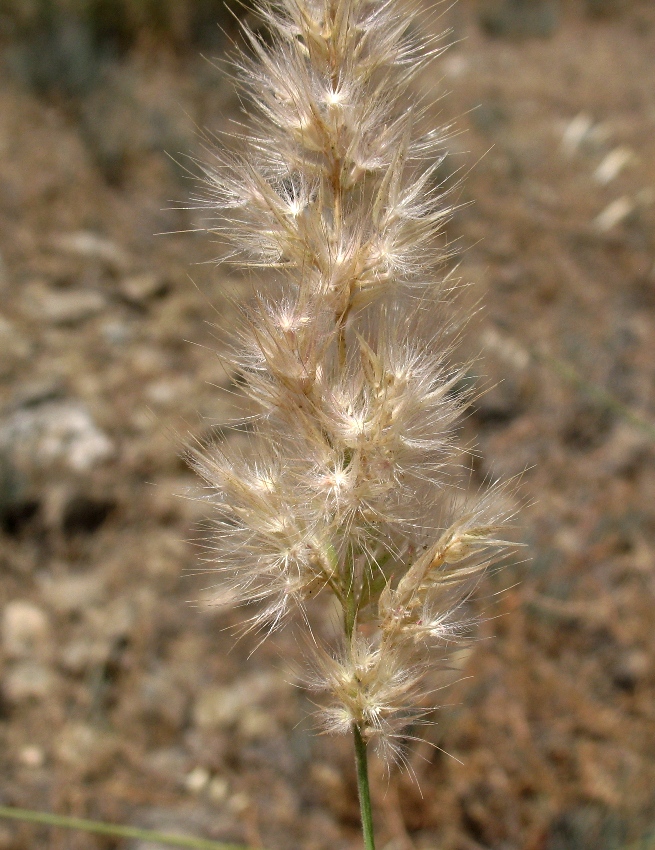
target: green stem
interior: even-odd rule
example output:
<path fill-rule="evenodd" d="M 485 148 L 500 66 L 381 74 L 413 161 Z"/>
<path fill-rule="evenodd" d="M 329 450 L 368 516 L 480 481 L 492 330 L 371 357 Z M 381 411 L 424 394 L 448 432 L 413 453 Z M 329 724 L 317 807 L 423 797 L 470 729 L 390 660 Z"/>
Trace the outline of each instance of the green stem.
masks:
<path fill-rule="evenodd" d="M 373 823 L 368 771 L 366 743 L 357 724 L 353 724 L 353 730 L 357 772 L 357 778 L 361 815 L 363 837 L 366 850 L 375 850 Z"/>
<path fill-rule="evenodd" d="M 123 838 L 142 840 L 158 844 L 169 845 L 196 850 L 248 850 L 242 846 L 203 839 L 169 834 L 156 831 L 95 821 L 81 818 L 62 816 L 48 813 L 17 808 L 0 806 L 0 818 L 7 818 L 26 822 Z"/>
<path fill-rule="evenodd" d="M 352 552 L 347 552 L 344 568 L 344 587 L 346 594 L 343 605 L 344 609 L 344 626 L 348 644 L 348 649 L 350 652 L 350 646 L 355 628 L 357 613 L 357 603 L 355 589 L 355 576 L 354 561 Z"/>

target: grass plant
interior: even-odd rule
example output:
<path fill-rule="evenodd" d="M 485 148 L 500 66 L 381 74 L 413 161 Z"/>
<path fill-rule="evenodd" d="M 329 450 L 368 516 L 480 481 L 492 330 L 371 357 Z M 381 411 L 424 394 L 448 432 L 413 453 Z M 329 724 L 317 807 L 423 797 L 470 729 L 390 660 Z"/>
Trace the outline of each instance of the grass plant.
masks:
<path fill-rule="evenodd" d="M 79 831 L 113 838 L 147 842 L 163 846 L 170 846 L 192 850 L 249 850 L 249 848 L 234 844 L 214 841 L 195 837 L 176 835 L 159 831 L 81 818 L 64 816 L 21 808 L 0 806 L 0 819 L 7 819 L 32 824 L 67 830 Z"/>
<path fill-rule="evenodd" d="M 419 724 L 434 710 L 434 672 L 445 668 L 449 651 L 470 636 L 472 622 L 467 603 L 475 584 L 508 546 L 499 531 L 509 516 L 504 488 L 495 484 L 469 497 L 454 428 L 468 401 L 464 368 L 454 365 L 454 347 L 467 314 L 457 307 L 458 286 L 443 269 L 450 256 L 442 231 L 453 210 L 438 174 L 448 148 L 445 131 L 419 131 L 426 109 L 412 98 L 413 81 L 441 52 L 441 44 L 409 27 L 408 7 L 392 0 L 260 0 L 256 10 L 266 27 L 256 31 L 242 27 L 247 46 L 232 63 L 244 95 L 244 119 L 216 145 L 210 145 L 203 165 L 204 185 L 196 203 L 211 217 L 207 228 L 229 247 L 222 257 L 252 271 L 257 286 L 253 303 L 242 308 L 229 364 L 256 413 L 249 420 L 249 447 L 243 452 L 219 443 L 191 451 L 191 461 L 205 482 L 215 516 L 207 561 L 217 575 L 216 600 L 251 606 L 244 628 L 266 635 L 291 619 L 308 630 L 308 686 L 324 695 L 320 715 L 325 732 L 353 735 L 365 846 L 374 849 L 366 750 L 373 745 L 388 762 L 403 759 L 408 726 Z M 342 613 L 331 640 L 313 629 L 313 599 L 331 593 Z"/>

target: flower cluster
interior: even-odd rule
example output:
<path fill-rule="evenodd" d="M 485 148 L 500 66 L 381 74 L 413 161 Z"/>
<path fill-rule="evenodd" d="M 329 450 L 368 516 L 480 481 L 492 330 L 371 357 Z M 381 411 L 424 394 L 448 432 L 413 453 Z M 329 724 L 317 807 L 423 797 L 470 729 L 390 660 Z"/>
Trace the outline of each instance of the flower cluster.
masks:
<path fill-rule="evenodd" d="M 418 134 L 418 110 L 404 106 L 412 81 L 439 48 L 408 31 L 406 14 L 395 0 L 262 0 L 257 8 L 267 29 L 265 38 L 245 27 L 249 49 L 235 63 L 251 104 L 247 120 L 223 150 L 212 150 L 204 169 L 204 193 L 197 203 L 217 217 L 211 228 L 228 242 L 230 259 L 257 270 L 262 283 L 244 315 L 232 358 L 243 388 L 257 410 L 248 452 L 238 457 L 228 443 L 195 453 L 194 464 L 208 485 L 216 513 L 211 559 L 232 599 L 253 605 L 252 626 L 272 629 L 322 591 L 334 594 L 344 614 L 341 647 L 317 650 L 315 684 L 332 696 L 324 721 L 332 732 L 357 728 L 362 737 L 389 744 L 407 722 L 426 710 L 425 681 L 435 648 L 456 644 L 469 629 L 462 607 L 476 582 L 506 544 L 498 538 L 500 492 L 496 487 L 469 503 L 457 483 L 457 448 L 452 429 L 466 403 L 462 370 L 452 365 L 452 349 L 460 324 L 452 305 L 452 286 L 439 270 L 445 255 L 434 244 L 451 212 L 437 174 L 446 151 L 443 133 Z"/>

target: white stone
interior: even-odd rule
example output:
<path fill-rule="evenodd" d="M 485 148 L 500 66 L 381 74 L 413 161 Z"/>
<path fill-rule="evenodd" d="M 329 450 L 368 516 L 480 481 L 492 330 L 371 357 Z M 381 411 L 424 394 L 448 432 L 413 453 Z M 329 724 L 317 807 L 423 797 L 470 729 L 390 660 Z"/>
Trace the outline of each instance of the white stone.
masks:
<path fill-rule="evenodd" d="M 87 408 L 79 402 L 53 402 L 40 404 L 33 408 L 19 409 L 0 427 L 0 447 L 5 449 L 17 467 L 23 470 L 30 467 L 40 470 L 61 462 L 75 472 L 85 472 L 111 457 L 115 450 L 112 441 L 95 424 Z"/>
<path fill-rule="evenodd" d="M 10 602 L 5 606 L 2 617 L 2 644 L 5 655 L 9 658 L 25 658 L 43 651 L 46 647 L 49 630 L 48 618 L 44 611 L 30 601 L 15 600 Z"/>
<path fill-rule="evenodd" d="M 53 241 L 53 247 L 66 254 L 99 261 L 111 268 L 117 270 L 123 270 L 128 266 L 129 262 L 127 255 L 115 242 L 90 231 L 79 231 L 58 236 Z"/>
<path fill-rule="evenodd" d="M 623 146 L 619 146 L 606 155 L 594 173 L 594 179 L 602 185 L 606 185 L 616 178 L 624 168 L 635 160 L 635 154 L 628 148 Z"/>
<path fill-rule="evenodd" d="M 228 798 L 229 790 L 229 785 L 226 779 L 219 777 L 214 777 L 210 782 L 207 789 L 208 796 L 213 802 L 220 803 L 224 802 Z"/>
<path fill-rule="evenodd" d="M 635 207 L 634 201 L 629 196 L 621 196 L 613 201 L 595 218 L 594 223 L 597 229 L 602 232 L 607 232 L 611 230 L 622 222 L 634 211 Z"/>
<path fill-rule="evenodd" d="M 584 113 L 580 113 L 569 122 L 564 130 L 562 138 L 562 151 L 569 156 L 573 156 L 586 138 L 588 137 L 593 127 L 593 121 L 591 117 Z"/>
<path fill-rule="evenodd" d="M 248 740 L 260 740 L 268 738 L 275 734 L 278 728 L 274 719 L 271 715 L 260 709 L 254 708 L 250 708 L 241 715 L 238 722 L 238 730 L 243 737 Z"/>
<path fill-rule="evenodd" d="M 250 807 L 251 803 L 250 799 L 246 793 L 238 792 L 229 798 L 229 806 L 232 812 L 233 812 L 237 815 L 241 815 Z"/>
<path fill-rule="evenodd" d="M 21 749 L 18 755 L 19 762 L 26 767 L 31 768 L 40 768 L 45 762 L 45 754 L 42 748 L 35 745 L 27 745 Z"/>
<path fill-rule="evenodd" d="M 197 765 L 185 778 L 184 783 L 186 790 L 192 793 L 200 793 L 206 788 L 210 781 L 210 773 L 203 767 Z"/>
<path fill-rule="evenodd" d="M 120 285 L 120 290 L 124 297 L 130 301 L 136 303 L 142 303 L 156 296 L 164 291 L 166 283 L 162 277 L 156 272 L 145 272 L 125 278 Z"/>
<path fill-rule="evenodd" d="M 106 297 L 98 291 L 81 289 L 57 290 L 40 281 L 34 281 L 26 286 L 23 297 L 23 310 L 32 318 L 54 325 L 63 325 L 79 323 L 103 311 L 107 305 Z"/>

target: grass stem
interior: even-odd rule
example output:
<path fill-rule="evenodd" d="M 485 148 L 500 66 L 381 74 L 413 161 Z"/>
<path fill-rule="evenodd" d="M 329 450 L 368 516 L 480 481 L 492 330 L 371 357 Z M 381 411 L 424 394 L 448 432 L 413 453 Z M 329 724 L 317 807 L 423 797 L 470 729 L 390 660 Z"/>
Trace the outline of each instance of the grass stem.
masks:
<path fill-rule="evenodd" d="M 356 761 L 358 790 L 365 850 L 375 850 L 374 834 L 369 782 L 366 743 L 357 724 L 353 724 L 353 730 Z"/>
<path fill-rule="evenodd" d="M 30 823 L 67 829 L 76 830 L 119 838 L 142 840 L 158 844 L 172 846 L 194 850 L 249 850 L 243 846 L 213 841 L 194 837 L 177 835 L 129 826 L 118 825 L 97 821 L 18 808 L 0 806 L 0 818 L 12 819 Z"/>

